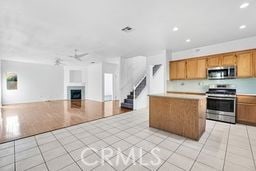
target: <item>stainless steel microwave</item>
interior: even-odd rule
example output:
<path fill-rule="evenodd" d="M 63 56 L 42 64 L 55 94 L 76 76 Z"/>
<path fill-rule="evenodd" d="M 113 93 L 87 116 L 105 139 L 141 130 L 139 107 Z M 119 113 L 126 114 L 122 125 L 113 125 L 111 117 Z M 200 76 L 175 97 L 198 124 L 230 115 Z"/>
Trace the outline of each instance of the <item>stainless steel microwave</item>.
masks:
<path fill-rule="evenodd" d="M 226 79 L 232 79 L 236 78 L 236 67 L 234 66 L 230 66 L 226 67 L 222 67 L 208 68 L 207 71 L 207 75 L 209 80 L 213 80 Z"/>

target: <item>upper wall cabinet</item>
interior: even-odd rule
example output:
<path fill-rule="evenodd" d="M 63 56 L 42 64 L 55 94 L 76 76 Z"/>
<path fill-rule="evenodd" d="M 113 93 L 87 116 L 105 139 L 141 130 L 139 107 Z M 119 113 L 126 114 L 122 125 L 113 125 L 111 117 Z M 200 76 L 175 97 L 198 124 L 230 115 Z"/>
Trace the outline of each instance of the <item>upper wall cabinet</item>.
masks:
<path fill-rule="evenodd" d="M 184 60 L 185 61 L 180 61 L 170 62 L 170 80 L 179 80 L 186 79 L 186 61 Z"/>
<path fill-rule="evenodd" d="M 255 78 L 256 76 L 256 49 L 253 53 L 253 57 L 254 63 L 253 62 L 254 74 Z"/>
<path fill-rule="evenodd" d="M 237 58 L 235 53 L 232 53 L 228 54 L 224 54 L 222 58 L 221 65 L 224 66 L 231 66 L 234 65 L 232 66 L 236 65 L 236 60 Z"/>
<path fill-rule="evenodd" d="M 213 67 L 227 66 L 231 66 L 236 65 L 236 54 L 234 53 L 230 53 L 228 54 L 223 54 L 219 55 L 211 56 L 207 59 L 207 64 L 208 68 Z"/>
<path fill-rule="evenodd" d="M 240 52 L 236 54 L 237 56 L 237 77 L 252 77 L 254 76 L 253 59 L 253 51 L 247 51 L 245 52 Z"/>
<path fill-rule="evenodd" d="M 200 58 L 198 59 L 193 59 L 187 60 L 186 67 L 187 67 L 186 71 L 187 79 L 202 79 L 206 78 L 206 59 L 204 58 Z"/>
<path fill-rule="evenodd" d="M 237 52 L 228 53 L 210 56 L 206 58 L 201 57 L 199 58 L 193 58 L 185 60 L 178 61 L 174 61 L 170 62 L 170 80 L 196 79 L 202 79 L 206 78 L 207 71 L 206 70 L 211 67 L 232 66 L 236 66 L 237 68 L 237 78 L 243 78 L 256 77 L 256 49 L 252 50 L 248 50 Z"/>
<path fill-rule="evenodd" d="M 214 55 L 216 56 L 212 56 L 207 59 L 207 66 L 210 67 L 217 67 L 221 65 L 222 56 L 220 55 Z"/>

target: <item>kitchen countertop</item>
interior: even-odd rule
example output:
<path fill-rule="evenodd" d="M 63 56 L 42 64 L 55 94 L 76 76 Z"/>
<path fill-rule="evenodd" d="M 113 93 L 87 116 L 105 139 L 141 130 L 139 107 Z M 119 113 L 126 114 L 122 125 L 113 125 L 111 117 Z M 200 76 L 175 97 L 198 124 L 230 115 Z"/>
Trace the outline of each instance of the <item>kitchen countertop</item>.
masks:
<path fill-rule="evenodd" d="M 251 94 L 241 93 L 237 93 L 238 96 L 256 96 L 256 94 Z"/>
<path fill-rule="evenodd" d="M 158 97 L 173 98 L 188 99 L 198 100 L 206 98 L 206 96 L 204 95 L 185 94 L 179 93 L 181 94 L 177 93 L 164 93 L 160 94 L 153 94 L 148 96 L 154 97 Z"/>
<path fill-rule="evenodd" d="M 205 95 L 205 93 L 201 92 L 181 92 L 171 91 L 167 91 L 167 93 L 180 94 L 186 94 L 199 95 Z"/>
<path fill-rule="evenodd" d="M 167 91 L 167 93 L 176 94 L 184 94 L 199 95 L 205 95 L 205 93 L 199 92 L 179 92 L 171 91 Z M 238 91 L 237 95 L 240 96 L 256 96 L 256 94 L 244 93 L 239 93 Z"/>

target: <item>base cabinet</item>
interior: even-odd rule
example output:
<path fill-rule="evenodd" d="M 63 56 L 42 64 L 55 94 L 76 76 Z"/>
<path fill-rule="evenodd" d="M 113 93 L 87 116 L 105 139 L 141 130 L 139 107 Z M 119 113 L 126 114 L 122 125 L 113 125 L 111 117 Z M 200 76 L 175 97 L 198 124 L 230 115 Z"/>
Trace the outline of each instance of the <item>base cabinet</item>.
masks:
<path fill-rule="evenodd" d="M 237 122 L 240 123 L 252 125 L 256 125 L 256 96 L 238 96 L 237 98 L 238 103 L 237 104 Z"/>

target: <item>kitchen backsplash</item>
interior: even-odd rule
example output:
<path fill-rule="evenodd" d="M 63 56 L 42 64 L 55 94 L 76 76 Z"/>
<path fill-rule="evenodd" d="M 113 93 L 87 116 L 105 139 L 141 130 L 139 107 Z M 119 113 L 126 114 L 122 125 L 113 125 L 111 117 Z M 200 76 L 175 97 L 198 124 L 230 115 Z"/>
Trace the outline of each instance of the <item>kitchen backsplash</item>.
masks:
<path fill-rule="evenodd" d="M 203 93 L 207 91 L 210 84 L 231 84 L 235 85 L 236 88 L 238 93 L 252 94 L 256 94 L 256 78 L 249 78 L 247 79 L 240 79 L 220 80 L 186 80 L 172 81 L 168 81 L 167 91 L 186 92 L 203 92 Z"/>

